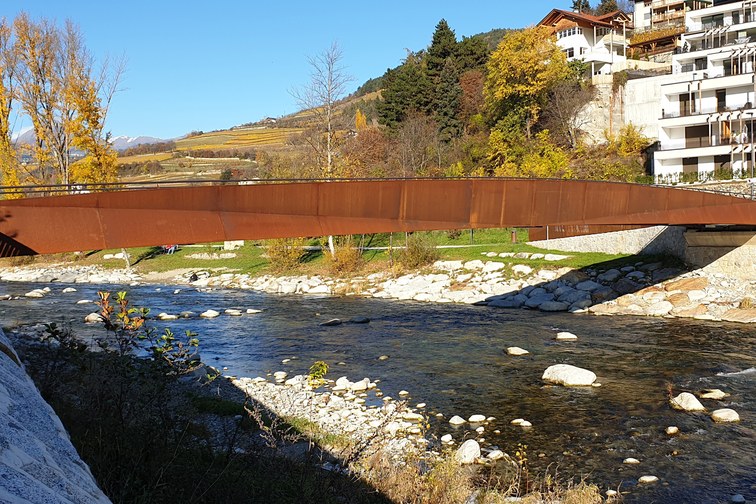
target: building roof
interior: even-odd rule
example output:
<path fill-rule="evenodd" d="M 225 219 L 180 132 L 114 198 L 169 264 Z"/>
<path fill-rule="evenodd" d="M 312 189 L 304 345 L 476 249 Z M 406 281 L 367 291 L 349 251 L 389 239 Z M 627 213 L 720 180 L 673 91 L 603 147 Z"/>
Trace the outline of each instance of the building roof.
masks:
<path fill-rule="evenodd" d="M 625 13 L 619 10 L 600 16 L 595 16 L 588 14 L 558 9 L 554 9 L 537 24 L 541 26 L 555 27 L 561 20 L 568 20 L 582 26 L 588 26 L 611 27 L 630 22 L 630 17 Z"/>

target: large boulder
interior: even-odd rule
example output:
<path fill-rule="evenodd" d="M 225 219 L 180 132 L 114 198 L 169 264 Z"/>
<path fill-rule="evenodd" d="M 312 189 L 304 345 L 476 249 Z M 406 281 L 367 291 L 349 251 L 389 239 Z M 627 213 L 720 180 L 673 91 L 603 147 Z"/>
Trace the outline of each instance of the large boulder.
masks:
<path fill-rule="evenodd" d="M 477 458 L 480 458 L 481 454 L 480 446 L 477 441 L 471 439 L 464 442 L 458 449 L 455 454 L 455 460 L 461 464 L 473 464 Z"/>
<path fill-rule="evenodd" d="M 712 412 L 711 417 L 714 422 L 720 423 L 739 422 L 740 418 L 736 411 L 728 408 L 719 409 Z"/>
<path fill-rule="evenodd" d="M 557 301 L 546 301 L 539 305 L 538 309 L 545 312 L 557 312 L 564 311 L 568 310 L 570 305 L 566 303 Z"/>
<path fill-rule="evenodd" d="M 590 386 L 595 382 L 597 378 L 596 374 L 586 369 L 566 364 L 553 365 L 546 369 L 542 376 L 542 380 L 548 383 L 556 384 L 566 386 Z"/>

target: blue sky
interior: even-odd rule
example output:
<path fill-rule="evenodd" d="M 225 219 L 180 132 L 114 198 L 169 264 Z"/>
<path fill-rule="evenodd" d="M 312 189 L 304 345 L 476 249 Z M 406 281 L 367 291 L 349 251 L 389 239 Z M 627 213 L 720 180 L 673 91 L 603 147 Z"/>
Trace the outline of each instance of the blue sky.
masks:
<path fill-rule="evenodd" d="M 354 77 L 353 88 L 401 62 L 407 50 L 418 50 L 428 46 L 436 23 L 444 17 L 459 38 L 498 28 L 517 28 L 535 24 L 553 8 L 570 8 L 570 0 L 420 1 L 347 2 L 223 0 L 208 1 L 136 0 L 117 2 L 106 0 L 0 0 L 0 17 L 11 19 L 23 10 L 35 18 L 46 17 L 62 23 L 68 18 L 80 27 L 89 49 L 99 58 L 125 55 L 127 63 L 120 90 L 114 99 L 106 127 L 115 135 L 146 135 L 172 139 L 194 130 L 210 131 L 297 111 L 290 90 L 308 83 L 307 57 L 321 53 L 335 41 L 341 47 L 347 72 Z M 16 130 L 26 125 L 21 118 L 16 119 Z"/>

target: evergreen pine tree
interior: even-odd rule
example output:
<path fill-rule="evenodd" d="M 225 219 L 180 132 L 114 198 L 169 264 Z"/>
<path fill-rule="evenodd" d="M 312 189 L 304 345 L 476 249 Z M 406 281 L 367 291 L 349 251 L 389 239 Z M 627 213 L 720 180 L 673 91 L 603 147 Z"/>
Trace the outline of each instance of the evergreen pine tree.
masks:
<path fill-rule="evenodd" d="M 428 49 L 426 58 L 428 75 L 432 80 L 436 81 L 440 75 L 447 59 L 456 57 L 457 47 L 456 35 L 443 18 L 436 26 L 430 47 Z"/>
<path fill-rule="evenodd" d="M 572 10 L 578 12 L 590 14 L 592 11 L 588 0 L 573 0 L 572 6 Z"/>
<path fill-rule="evenodd" d="M 458 116 L 460 107 L 460 102 L 462 94 L 462 89 L 459 83 L 459 72 L 457 66 L 452 58 L 447 58 L 439 78 L 436 95 L 437 97 L 435 110 L 438 127 L 441 139 L 447 141 L 457 137 L 462 133 L 463 126 Z"/>
<path fill-rule="evenodd" d="M 596 9 L 596 15 L 604 15 L 619 10 L 619 7 L 616 0 L 602 0 L 599 4 Z"/>

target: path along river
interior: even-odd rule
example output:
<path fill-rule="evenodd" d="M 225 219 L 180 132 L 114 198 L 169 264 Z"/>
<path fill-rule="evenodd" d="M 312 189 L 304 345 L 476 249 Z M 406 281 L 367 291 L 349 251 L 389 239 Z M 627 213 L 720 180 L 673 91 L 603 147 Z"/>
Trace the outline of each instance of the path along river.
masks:
<path fill-rule="evenodd" d="M 256 308 L 262 313 L 208 320 L 196 318 L 150 323 L 159 330 L 168 325 L 176 332 L 191 329 L 199 334 L 202 360 L 232 375 L 253 377 L 283 369 L 291 375 L 305 373 L 315 359 L 331 364 L 330 378 L 379 379 L 382 392 L 397 399 L 399 390 L 410 391 L 409 405 L 424 402 L 428 412 L 442 412 L 445 419 L 434 419 L 430 436 L 452 433 L 457 443 L 466 437 L 479 437 L 469 427 L 453 428 L 446 422 L 453 415 L 481 414 L 497 418 L 482 435 L 487 442 L 513 454 L 519 442 L 526 445 L 531 472 L 556 469 L 560 475 L 583 476 L 605 489 L 629 491 L 624 502 L 728 502 L 733 494 L 741 494 L 750 502 L 756 502 L 756 330 L 748 325 L 654 318 L 604 317 L 352 298 L 283 297 L 244 291 L 216 290 L 202 293 L 194 289 L 154 286 L 125 287 L 134 305 L 151 307 L 151 313 Z M 100 285 L 75 285 L 79 292 L 62 294 L 65 284 L 51 284 L 52 292 L 43 299 L 16 299 L 0 302 L 0 319 L 4 326 L 49 321 L 68 321 L 79 335 L 95 330 L 82 324 L 83 316 L 96 310 L 96 306 L 75 304 L 78 299 L 96 299 Z M 716 425 L 707 414 L 673 411 L 668 404 L 669 393 L 719 388 L 731 395 L 722 401 L 702 400 L 708 411 L 729 406 L 739 412 L 741 423 Z M 544 387 L 540 379 L 545 368 L 556 363 L 568 363 L 589 369 L 598 374 L 599 388 Z M 0 283 L 0 294 L 19 296 L 44 284 Z M 333 317 L 344 320 L 357 316 L 370 317 L 370 323 L 322 327 L 318 324 Z M 556 331 L 569 331 L 579 336 L 577 342 L 555 342 Z M 502 351 L 512 345 L 530 350 L 530 355 L 515 358 Z M 650 485 L 636 484 L 640 475 L 658 475 L 660 482 Z M 508 423 L 517 417 L 529 420 L 534 426 L 526 430 Z M 681 434 L 670 436 L 665 433 L 666 426 L 678 426 Z M 627 457 L 637 458 L 640 465 L 622 464 Z"/>

